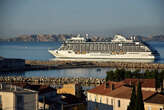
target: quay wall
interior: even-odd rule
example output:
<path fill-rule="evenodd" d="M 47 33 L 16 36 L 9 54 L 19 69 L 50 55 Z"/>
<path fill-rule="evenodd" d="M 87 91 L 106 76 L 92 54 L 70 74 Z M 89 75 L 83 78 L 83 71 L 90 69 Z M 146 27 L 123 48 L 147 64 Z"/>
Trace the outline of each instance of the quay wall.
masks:
<path fill-rule="evenodd" d="M 81 67 L 79 68 L 85 67 L 83 68 L 88 67 L 106 67 L 121 68 L 134 68 L 149 69 L 164 69 L 164 64 L 156 63 L 150 63 L 134 62 L 104 62 L 88 61 L 38 61 L 26 60 L 25 63 L 29 65 L 39 65 L 60 68 L 62 69 L 67 68 L 76 68 Z"/>
<path fill-rule="evenodd" d="M 17 83 L 23 83 L 21 84 L 25 83 L 40 84 L 67 84 L 72 83 L 79 84 L 79 83 L 83 85 L 97 84 L 101 84 L 105 82 L 105 79 L 95 78 L 63 78 L 65 77 L 58 78 L 52 77 L 54 78 L 46 77 L 0 77 L 0 83 L 8 83 L 12 84 Z"/>

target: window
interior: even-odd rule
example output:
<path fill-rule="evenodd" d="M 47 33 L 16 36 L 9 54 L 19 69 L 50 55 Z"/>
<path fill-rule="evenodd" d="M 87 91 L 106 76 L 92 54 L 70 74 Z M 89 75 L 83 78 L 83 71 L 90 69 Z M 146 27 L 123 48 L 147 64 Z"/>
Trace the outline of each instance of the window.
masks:
<path fill-rule="evenodd" d="M 0 110 L 2 110 L 2 96 L 0 94 Z"/>
<path fill-rule="evenodd" d="M 102 102 L 102 98 L 100 96 L 100 104 Z"/>
<path fill-rule="evenodd" d="M 152 107 L 148 106 L 148 110 L 151 110 L 151 108 Z"/>
<path fill-rule="evenodd" d="M 118 100 L 118 107 L 120 107 L 120 100 Z"/>
<path fill-rule="evenodd" d="M 0 94 L 0 104 L 2 104 L 2 96 Z"/>
<path fill-rule="evenodd" d="M 113 105 L 113 99 L 111 99 L 111 105 Z"/>
<path fill-rule="evenodd" d="M 91 95 L 89 95 L 89 100 L 92 100 Z"/>
<path fill-rule="evenodd" d="M 108 105 L 108 98 L 106 98 L 106 102 Z"/>
<path fill-rule="evenodd" d="M 24 110 L 24 97 L 19 95 L 17 96 L 16 97 L 16 104 L 17 110 Z"/>

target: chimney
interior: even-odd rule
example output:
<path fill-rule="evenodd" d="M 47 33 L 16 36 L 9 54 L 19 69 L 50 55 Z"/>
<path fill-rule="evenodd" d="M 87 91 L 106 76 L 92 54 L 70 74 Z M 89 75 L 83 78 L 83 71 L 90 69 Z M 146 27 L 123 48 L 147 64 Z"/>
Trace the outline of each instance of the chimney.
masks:
<path fill-rule="evenodd" d="M 113 82 L 111 85 L 111 90 L 112 92 L 115 88 Z"/>
<path fill-rule="evenodd" d="M 132 81 L 131 79 L 129 85 L 132 86 Z"/>

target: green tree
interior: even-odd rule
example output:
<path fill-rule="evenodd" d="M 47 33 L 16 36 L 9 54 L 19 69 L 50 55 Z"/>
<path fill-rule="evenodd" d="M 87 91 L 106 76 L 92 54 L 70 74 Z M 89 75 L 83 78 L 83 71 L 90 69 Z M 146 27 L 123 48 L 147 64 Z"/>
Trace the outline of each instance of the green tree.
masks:
<path fill-rule="evenodd" d="M 129 105 L 127 109 L 128 110 L 135 110 L 136 106 L 136 90 L 134 84 L 133 87 L 132 92 Z"/>
<path fill-rule="evenodd" d="M 155 79 L 155 83 L 156 91 L 159 87 L 160 89 L 160 75 L 158 71 L 159 70 L 154 70 L 153 72 L 154 76 L 153 76 Z"/>
<path fill-rule="evenodd" d="M 107 74 L 106 79 L 106 81 L 110 80 L 113 81 L 114 79 L 114 72 L 113 71 L 109 71 L 105 74 Z"/>
<path fill-rule="evenodd" d="M 160 86 L 160 87 L 162 91 L 163 92 L 164 92 L 164 88 L 162 87 L 164 87 L 163 83 L 164 77 L 164 70 L 162 70 L 159 74 Z"/>
<path fill-rule="evenodd" d="M 133 74 L 133 78 L 140 78 L 140 74 L 139 76 L 140 70 L 136 69 L 138 70 L 136 70 L 131 74 Z"/>
<path fill-rule="evenodd" d="M 141 84 L 139 80 L 137 86 L 137 91 L 136 104 L 136 110 L 144 110 L 144 106 L 143 97 L 142 95 Z"/>
<path fill-rule="evenodd" d="M 128 78 L 132 78 L 132 72 L 130 71 L 125 71 L 125 76 L 123 77 Z"/>

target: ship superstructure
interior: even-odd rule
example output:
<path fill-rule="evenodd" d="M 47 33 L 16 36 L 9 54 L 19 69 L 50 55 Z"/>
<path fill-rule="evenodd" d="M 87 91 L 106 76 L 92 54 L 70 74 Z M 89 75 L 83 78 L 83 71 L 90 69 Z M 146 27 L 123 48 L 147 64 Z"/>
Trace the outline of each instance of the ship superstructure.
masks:
<path fill-rule="evenodd" d="M 83 59 L 81 58 L 88 59 L 153 59 L 153 60 L 157 58 L 159 56 L 158 52 L 149 46 L 145 43 L 140 41 L 136 41 L 135 38 L 136 37 L 131 37 L 131 39 L 126 39 L 124 36 L 120 35 L 115 35 L 113 39 L 109 42 L 94 42 L 88 41 L 83 37 L 78 36 L 76 37 L 72 37 L 71 39 L 67 39 L 61 46 L 59 49 L 55 50 L 49 50 L 49 52 L 53 55 L 58 58 L 78 58 Z"/>

